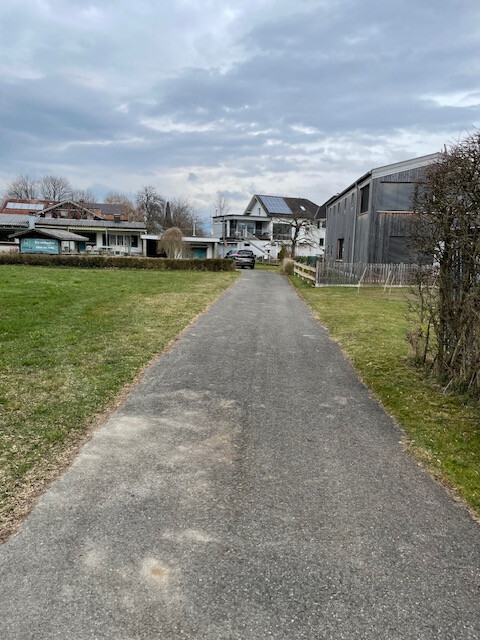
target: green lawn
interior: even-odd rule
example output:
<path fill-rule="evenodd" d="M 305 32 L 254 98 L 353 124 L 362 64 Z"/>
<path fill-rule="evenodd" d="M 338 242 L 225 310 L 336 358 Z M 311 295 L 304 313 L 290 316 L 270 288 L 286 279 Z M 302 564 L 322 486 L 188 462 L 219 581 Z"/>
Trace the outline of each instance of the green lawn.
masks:
<path fill-rule="evenodd" d="M 456 488 L 461 496 L 480 514 L 480 408 L 463 397 L 447 395 L 426 375 L 424 370 L 413 363 L 405 337 L 407 331 L 406 308 L 407 289 L 392 289 L 391 295 L 383 293 L 383 288 L 364 287 L 358 292 L 356 288 L 336 287 L 314 288 L 303 283 L 296 277 L 290 277 L 294 284 L 349 357 L 363 380 L 382 402 L 388 412 L 397 419 L 406 432 L 411 450 L 438 476 Z"/>
<path fill-rule="evenodd" d="M 53 475 L 66 458 L 66 452 L 78 442 L 95 416 L 111 404 L 119 392 L 154 355 L 160 352 L 188 323 L 234 281 L 238 274 L 225 272 L 99 270 L 22 266 L 0 266 L 0 523 L 7 525 L 28 508 L 29 500 L 40 484 Z"/>

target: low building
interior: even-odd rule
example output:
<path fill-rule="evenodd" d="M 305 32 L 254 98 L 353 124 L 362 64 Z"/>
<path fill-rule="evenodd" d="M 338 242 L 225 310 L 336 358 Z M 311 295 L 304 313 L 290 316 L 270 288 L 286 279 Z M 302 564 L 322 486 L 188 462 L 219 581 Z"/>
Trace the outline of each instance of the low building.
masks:
<path fill-rule="evenodd" d="M 12 238 L 19 240 L 19 249 L 20 253 L 48 254 L 53 255 L 64 253 L 78 253 L 89 238 L 69 231 L 57 229 L 42 229 L 33 227 L 13 234 Z"/>
<path fill-rule="evenodd" d="M 85 237 L 84 245 L 80 242 L 75 251 L 94 253 L 107 252 L 112 255 L 143 255 L 143 243 L 141 237 L 145 232 L 145 226 L 144 222 L 115 221 L 100 219 L 78 219 L 50 218 L 33 215 L 0 213 L 0 251 L 7 252 L 18 251 L 19 247 L 18 238 L 12 237 L 15 233 L 32 227 L 45 230 L 62 230 L 79 234 Z M 61 247 L 63 252 L 69 252 L 68 244 Z"/>
<path fill-rule="evenodd" d="M 255 194 L 242 214 L 217 215 L 213 217 L 213 234 L 222 240 L 222 256 L 231 250 L 250 249 L 258 256 L 269 256 L 275 259 L 283 246 L 290 250 L 295 245 L 295 255 L 311 256 L 322 256 L 324 251 L 325 218 L 319 215 L 319 206 L 308 199 Z"/>
<path fill-rule="evenodd" d="M 413 212 L 413 199 L 416 185 L 423 175 L 426 167 L 438 158 L 439 154 L 436 153 L 372 169 L 322 205 L 326 212 L 326 258 L 351 263 L 414 263 L 417 258 L 410 246 L 410 240 L 415 219 Z"/>
<path fill-rule="evenodd" d="M 189 236 L 184 236 L 182 238 L 185 248 L 183 258 L 192 258 L 202 259 L 218 257 L 219 251 L 220 239 L 213 237 Z M 163 257 L 166 255 L 159 250 L 158 245 L 161 236 L 156 234 L 144 234 L 140 237 L 143 243 L 144 255 L 148 257 Z"/>

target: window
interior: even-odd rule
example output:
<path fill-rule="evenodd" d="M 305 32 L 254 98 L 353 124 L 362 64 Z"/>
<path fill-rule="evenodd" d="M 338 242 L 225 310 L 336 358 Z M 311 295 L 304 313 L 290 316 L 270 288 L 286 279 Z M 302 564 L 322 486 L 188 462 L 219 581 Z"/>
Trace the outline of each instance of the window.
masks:
<path fill-rule="evenodd" d="M 353 192 L 351 195 L 351 208 L 353 211 L 354 203 L 354 199 L 355 195 Z"/>
<path fill-rule="evenodd" d="M 291 239 L 291 228 L 290 224 L 280 223 L 273 223 L 273 239 Z"/>
<path fill-rule="evenodd" d="M 337 260 L 343 260 L 344 254 L 344 239 L 340 237 L 337 241 L 337 257 L 336 255 Z"/>
<path fill-rule="evenodd" d="M 319 246 L 322 247 L 324 246 L 324 239 L 322 236 L 319 240 Z"/>
<path fill-rule="evenodd" d="M 415 190 L 415 183 L 397 182 L 382 182 L 380 186 L 380 198 L 379 211 L 412 211 L 414 207 L 413 202 Z"/>
<path fill-rule="evenodd" d="M 131 247 L 133 248 L 137 248 L 138 246 L 138 236 L 134 235 L 132 235 L 131 238 Z"/>
<path fill-rule="evenodd" d="M 122 246 L 124 245 L 124 236 L 122 235 L 117 235 L 116 237 L 117 241 L 117 245 Z"/>
<path fill-rule="evenodd" d="M 114 234 L 108 234 L 108 244 L 109 246 L 113 246 L 117 244 L 116 240 L 117 236 Z"/>
<path fill-rule="evenodd" d="M 12 229 L 4 230 L 0 230 L 0 242 L 5 242 L 14 243 L 15 241 L 14 239 L 9 237 L 12 233 Z"/>
<path fill-rule="evenodd" d="M 363 213 L 368 211 L 369 205 L 369 198 L 370 184 L 366 184 L 363 188 L 360 189 L 360 213 Z"/>
<path fill-rule="evenodd" d="M 344 212 L 346 212 L 347 206 L 347 198 L 345 198 L 344 201 Z"/>

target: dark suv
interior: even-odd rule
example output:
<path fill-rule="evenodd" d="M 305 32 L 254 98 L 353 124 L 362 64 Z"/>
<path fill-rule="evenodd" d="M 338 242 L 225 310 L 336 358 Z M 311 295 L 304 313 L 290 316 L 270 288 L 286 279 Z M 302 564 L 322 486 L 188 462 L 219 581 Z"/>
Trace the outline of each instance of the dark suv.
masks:
<path fill-rule="evenodd" d="M 237 267 L 243 268 L 248 267 L 254 270 L 255 264 L 255 255 L 253 251 L 244 249 L 245 250 L 231 251 L 225 256 L 234 260 Z"/>

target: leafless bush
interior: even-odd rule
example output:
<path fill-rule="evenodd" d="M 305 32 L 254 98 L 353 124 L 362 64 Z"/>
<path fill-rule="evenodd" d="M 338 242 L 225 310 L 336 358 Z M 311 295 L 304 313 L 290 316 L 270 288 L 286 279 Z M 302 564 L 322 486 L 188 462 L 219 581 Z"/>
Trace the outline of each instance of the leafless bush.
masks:
<path fill-rule="evenodd" d="M 167 257 L 168 258 L 177 259 L 183 256 L 186 248 L 184 243 L 181 229 L 177 227 L 170 227 L 164 231 L 158 243 L 159 249 L 164 251 Z"/>
<path fill-rule="evenodd" d="M 430 352 L 433 368 L 446 387 L 471 391 L 480 397 L 480 133 L 475 133 L 454 145 L 443 153 L 438 161 L 428 167 L 423 182 L 419 184 L 415 198 L 415 209 L 419 215 L 414 236 L 414 242 L 418 251 L 431 260 L 436 268 L 436 277 L 433 286 L 418 285 L 416 299 L 418 323 L 416 336 L 409 336 L 417 355 L 425 362 Z M 431 340 L 430 333 L 432 329 L 435 339 Z"/>
<path fill-rule="evenodd" d="M 281 263 L 281 273 L 285 275 L 293 275 L 294 271 L 294 262 L 292 259 L 288 258 L 284 258 Z"/>

